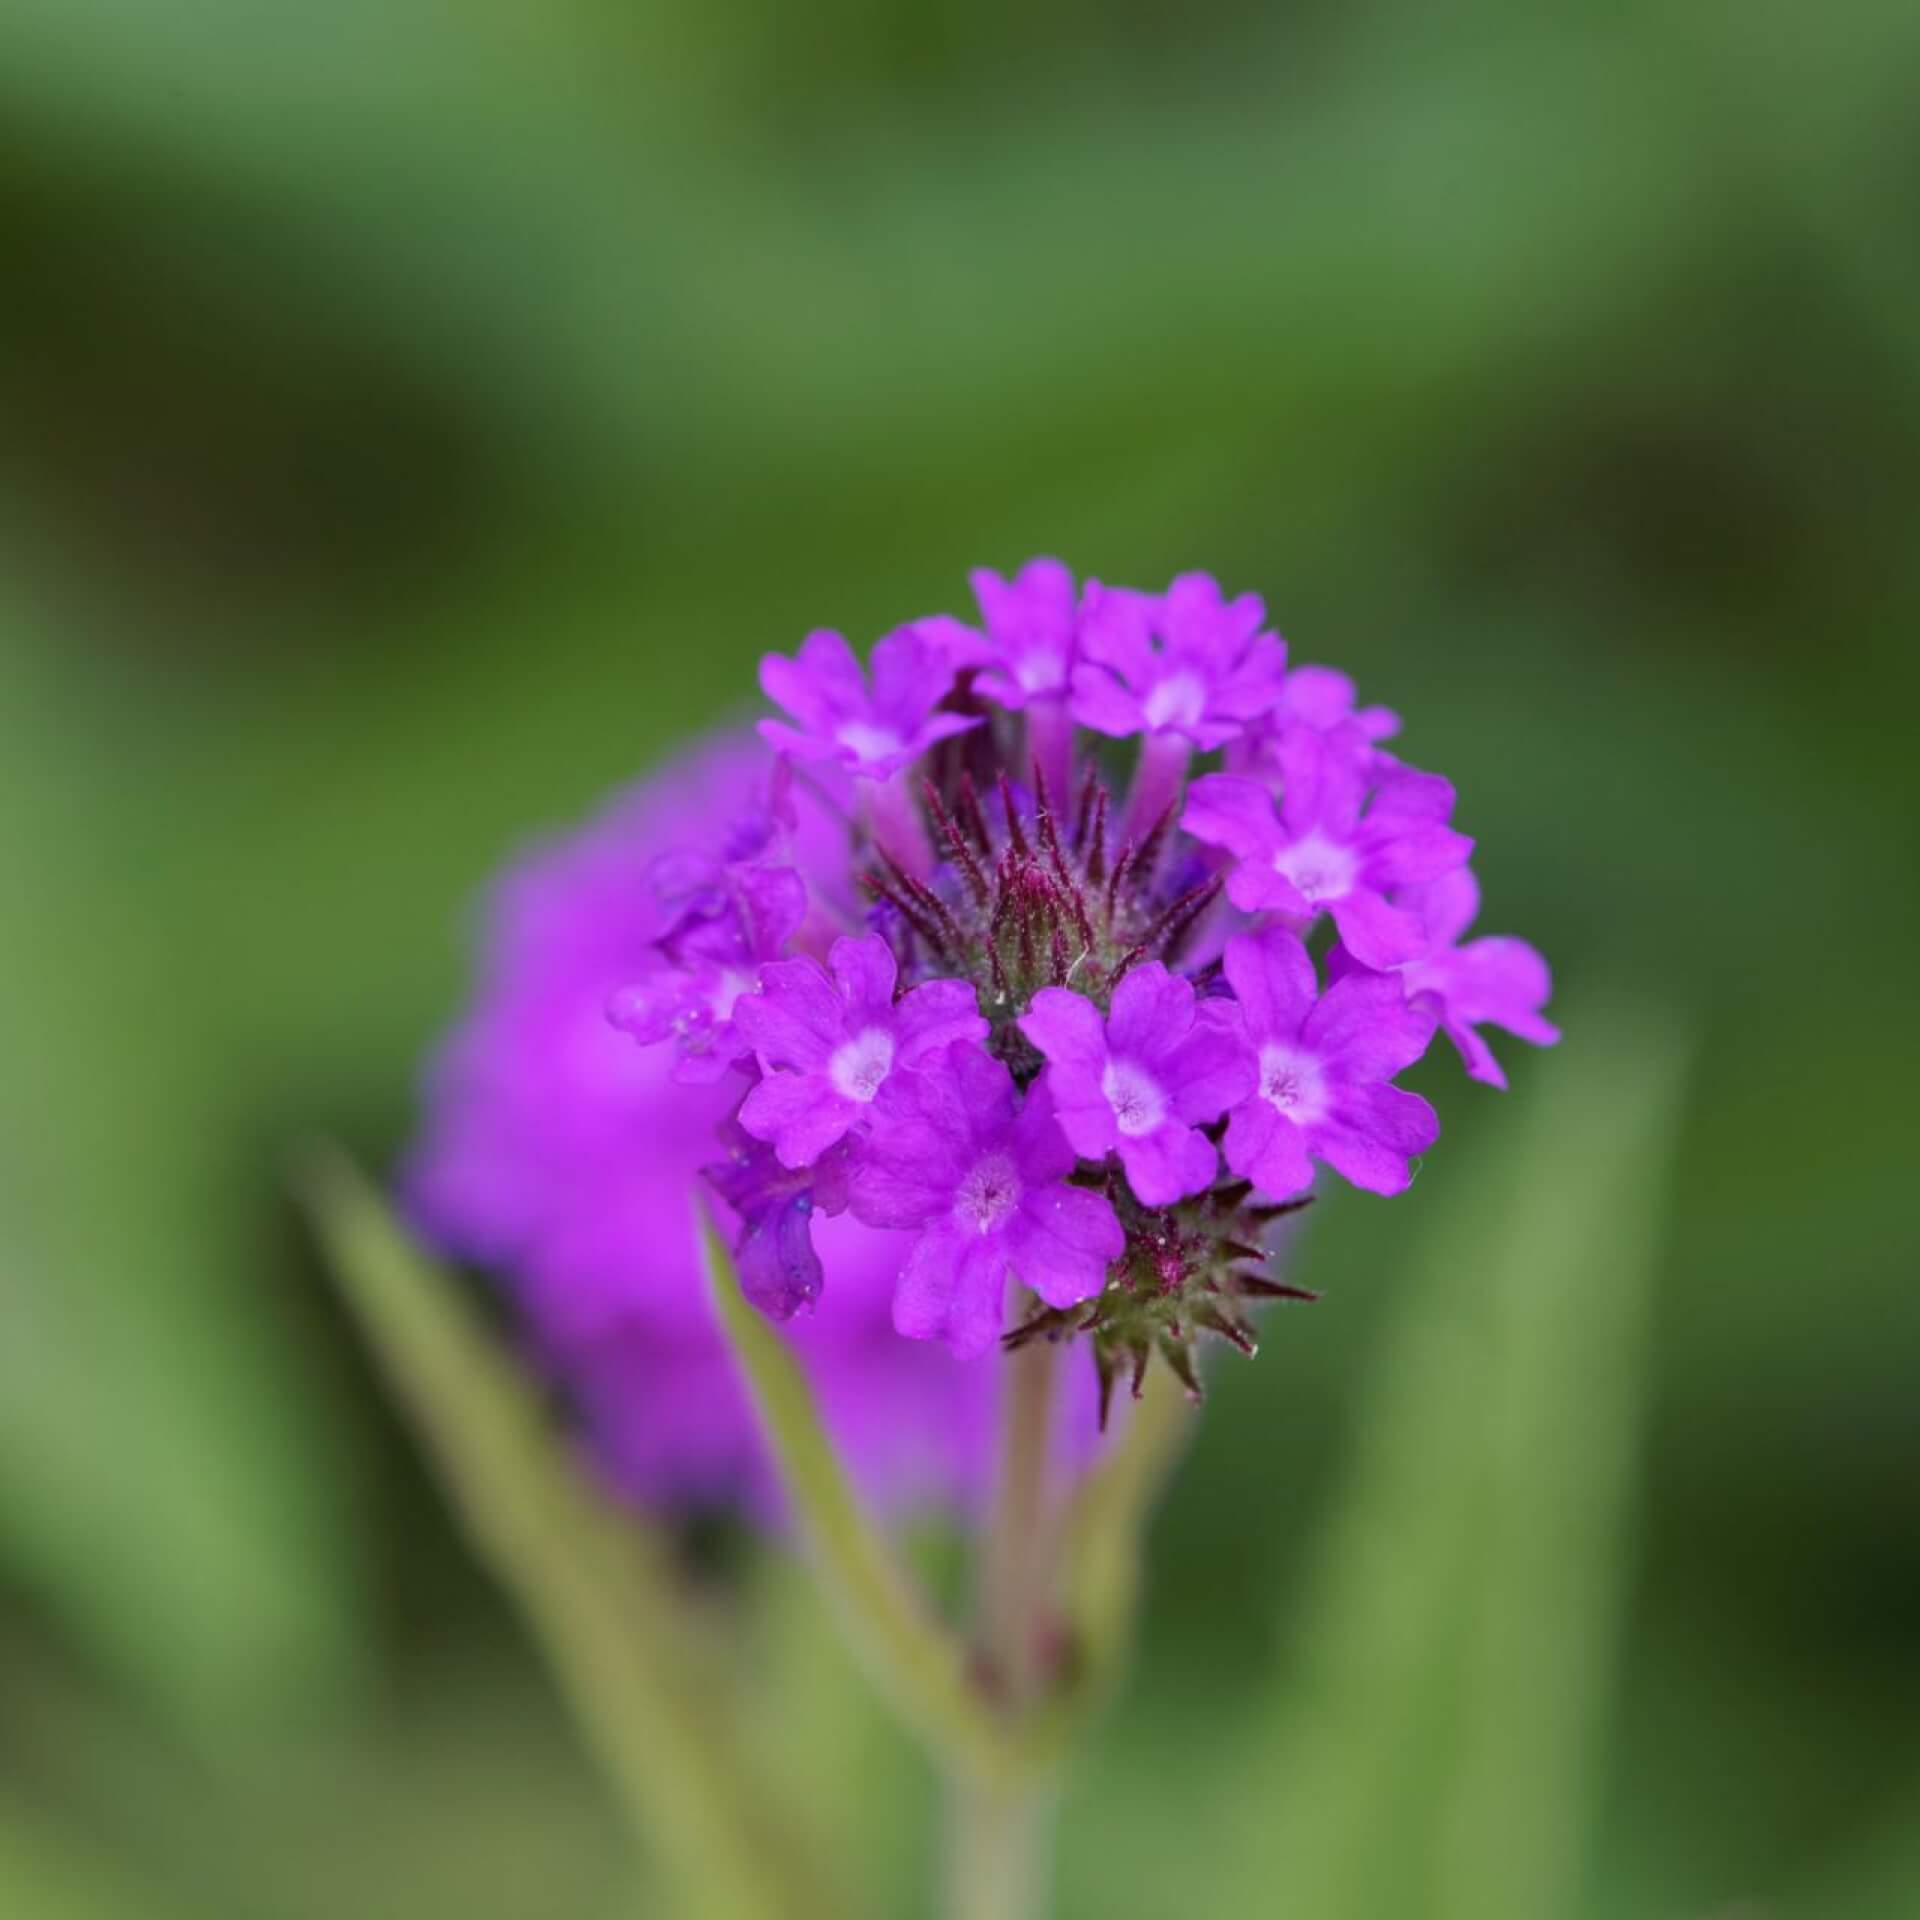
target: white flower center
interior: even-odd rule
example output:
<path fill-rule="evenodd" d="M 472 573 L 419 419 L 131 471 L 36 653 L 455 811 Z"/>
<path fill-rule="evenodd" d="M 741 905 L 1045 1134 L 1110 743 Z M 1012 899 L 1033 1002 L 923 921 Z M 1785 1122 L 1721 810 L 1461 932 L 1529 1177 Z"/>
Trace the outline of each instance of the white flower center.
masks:
<path fill-rule="evenodd" d="M 1108 1063 L 1102 1075 L 1101 1090 L 1113 1111 L 1119 1132 L 1130 1139 L 1153 1132 L 1164 1120 L 1167 1104 L 1163 1090 L 1143 1069 L 1131 1062 L 1114 1060 Z"/>
<path fill-rule="evenodd" d="M 1327 1105 L 1327 1091 L 1320 1063 L 1312 1053 L 1280 1043 L 1269 1043 L 1259 1050 L 1259 1096 L 1284 1117 L 1300 1125 L 1309 1125 L 1324 1117 Z"/>
<path fill-rule="evenodd" d="M 835 741 L 863 761 L 881 760 L 901 752 L 905 746 L 901 736 L 892 729 L 856 720 L 843 723 L 835 732 Z"/>
<path fill-rule="evenodd" d="M 1019 1174 L 1009 1155 L 996 1151 L 981 1158 L 962 1179 L 956 1193 L 955 1214 L 963 1225 L 987 1236 L 1003 1225 L 1019 1204 L 1023 1190 Z"/>
<path fill-rule="evenodd" d="M 1015 664 L 1013 677 L 1026 693 L 1037 693 L 1055 690 L 1063 685 L 1065 678 L 1065 660 L 1059 653 L 1048 650 L 1034 650 L 1021 655 Z"/>
<path fill-rule="evenodd" d="M 848 1099 L 864 1105 L 871 1102 L 891 1071 L 895 1050 L 894 1038 L 885 1028 L 867 1028 L 837 1048 L 828 1061 L 828 1077 L 835 1090 Z"/>
<path fill-rule="evenodd" d="M 1158 681 L 1149 692 L 1143 704 L 1145 716 L 1152 727 L 1191 726 L 1200 720 L 1206 708 L 1206 688 L 1199 676 L 1189 671 L 1177 671 Z"/>
<path fill-rule="evenodd" d="M 738 969 L 729 968 L 722 971 L 707 997 L 716 1022 L 726 1022 L 730 1019 L 736 1003 L 746 993 L 753 990 L 757 983 L 752 975 Z"/>
<path fill-rule="evenodd" d="M 1273 856 L 1272 867 L 1310 902 L 1341 898 L 1352 891 L 1359 867 L 1354 851 L 1313 829 Z"/>

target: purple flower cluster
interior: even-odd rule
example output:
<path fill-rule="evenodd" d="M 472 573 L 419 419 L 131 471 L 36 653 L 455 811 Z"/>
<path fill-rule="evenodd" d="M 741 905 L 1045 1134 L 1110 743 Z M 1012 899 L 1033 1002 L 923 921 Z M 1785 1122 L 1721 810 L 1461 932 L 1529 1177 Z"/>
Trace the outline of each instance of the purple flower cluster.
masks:
<path fill-rule="evenodd" d="M 830 1408 L 845 1420 L 893 1404 L 909 1430 L 970 1428 L 979 1368 L 913 1366 L 937 1342 L 964 1359 L 1025 1338 L 1088 1335 L 1102 1389 L 1157 1351 L 1190 1384 L 1196 1332 L 1252 1344 L 1245 1303 L 1287 1289 L 1261 1277 L 1276 1221 L 1308 1198 L 1320 1165 L 1377 1194 L 1402 1191 L 1439 1128 L 1428 1102 L 1392 1084 L 1444 1029 L 1478 1081 L 1505 1084 L 1481 1028 L 1551 1044 L 1546 964 L 1518 939 L 1462 939 L 1479 906 L 1451 784 L 1386 750 L 1401 723 L 1330 667 L 1291 666 L 1261 602 L 1190 573 L 1157 594 L 1101 585 L 1042 558 L 1010 577 L 975 575 L 980 624 L 928 616 L 882 638 L 867 672 L 837 633 L 762 662 L 764 756 L 733 748 L 664 777 L 623 821 L 539 861 L 509 887 L 484 1000 L 444 1061 L 414 1187 L 422 1215 L 455 1250 L 512 1270 L 540 1335 L 644 1479 L 739 1475 L 742 1447 L 690 1266 L 694 1170 L 729 1211 L 749 1296 L 794 1328 Z M 882 1450 L 937 1488 L 965 1484 L 953 1447 L 889 1434 Z M 686 1409 L 683 1436 L 623 1397 L 640 1361 L 684 1345 L 647 1403 Z M 1102 742 L 1137 741 L 1126 777 L 1111 778 Z"/>

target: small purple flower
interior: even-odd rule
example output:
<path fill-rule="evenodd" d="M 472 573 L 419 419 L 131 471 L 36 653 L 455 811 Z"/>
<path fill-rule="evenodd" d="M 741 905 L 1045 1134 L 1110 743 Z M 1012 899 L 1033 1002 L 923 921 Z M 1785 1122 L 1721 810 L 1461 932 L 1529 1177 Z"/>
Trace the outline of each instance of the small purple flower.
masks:
<path fill-rule="evenodd" d="M 830 953 L 830 972 L 809 958 L 774 962 L 762 968 L 760 992 L 743 997 L 733 1009 L 736 1031 L 757 1053 L 764 1076 L 747 1096 L 739 1116 L 747 1134 L 772 1143 L 783 1166 L 808 1167 L 863 1119 L 892 1071 L 919 1064 L 957 1039 L 984 1042 L 989 1030 L 971 983 L 950 979 L 929 981 L 894 1002 L 897 966 L 893 952 L 877 934 L 836 941 Z"/>
<path fill-rule="evenodd" d="M 795 727 L 774 719 L 759 722 L 759 732 L 772 746 L 797 758 L 835 762 L 868 779 L 888 780 L 939 741 L 979 725 L 980 717 L 935 711 L 954 683 L 954 662 L 950 648 L 938 638 L 909 625 L 884 636 L 873 649 L 872 686 L 843 635 L 821 630 L 807 636 L 796 659 L 768 654 L 761 662 L 760 679 L 765 694 L 800 723 Z"/>
<path fill-rule="evenodd" d="M 1109 1264 L 1123 1252 L 1126 1238 L 1106 1197 L 1068 1181 L 1077 1160 L 1061 1130 L 1043 1081 L 1019 1105 L 1008 1068 L 973 1044 L 960 1041 L 919 1071 L 891 1077 L 877 1099 L 874 1130 L 851 1177 L 854 1215 L 869 1226 L 911 1229 L 919 1233 L 900 1276 L 894 1303 L 894 1326 L 911 1339 L 941 1338 L 963 1360 L 988 1352 L 1001 1332 L 1006 1282 L 1010 1273 L 1053 1307 L 1070 1307 L 1101 1292 Z"/>
<path fill-rule="evenodd" d="M 1424 1054 L 1435 1028 L 1434 1014 L 1407 1002 L 1399 977 L 1353 968 L 1319 997 L 1313 962 L 1297 935 L 1274 927 L 1229 941 L 1224 963 L 1258 1059 L 1258 1086 L 1230 1115 L 1225 1147 L 1229 1167 L 1275 1201 L 1301 1193 L 1313 1182 L 1312 1161 L 1324 1161 L 1357 1187 L 1385 1195 L 1400 1192 L 1410 1184 L 1409 1157 L 1427 1151 L 1439 1136 L 1438 1120 L 1426 1100 L 1385 1083 Z"/>
<path fill-rule="evenodd" d="M 1019 711 L 1035 700 L 1066 697 L 1076 659 L 1081 600 L 1072 573 L 1057 559 L 1043 557 L 1028 561 L 1010 581 L 991 569 L 978 569 L 969 576 L 984 622 L 984 635 L 960 627 L 959 657 L 979 669 L 975 683 L 979 691 L 1005 709 Z"/>
<path fill-rule="evenodd" d="M 726 864 L 703 856 L 664 856 L 649 875 L 664 911 L 673 915 L 667 930 L 655 944 L 653 965 L 608 1001 L 607 1019 L 644 1046 L 672 1038 L 676 1048 L 675 1078 L 684 1083 L 704 1083 L 720 1078 L 749 1048 L 750 1042 L 735 1028 L 734 1015 L 739 1001 L 754 988 L 761 963 L 778 957 L 807 915 L 806 884 L 792 867 L 748 862 Z"/>
<path fill-rule="evenodd" d="M 810 1172 L 788 1170 L 769 1147 L 746 1134 L 737 1119 L 727 1131 L 728 1159 L 702 1168 L 704 1177 L 740 1218 L 741 1228 L 734 1247 L 742 1291 L 750 1302 L 774 1319 L 786 1320 L 818 1299 L 822 1286 L 822 1265 L 812 1243 L 811 1224 L 815 1203 Z"/>
<path fill-rule="evenodd" d="M 1261 630 L 1266 611 L 1258 595 L 1247 594 L 1225 602 L 1216 581 L 1206 574 L 1180 575 L 1159 598 L 1089 583 L 1081 631 L 1082 662 L 1073 674 L 1073 714 L 1078 722 L 1106 735 L 1171 734 L 1204 751 L 1223 746 L 1271 708 L 1282 692 L 1286 648 L 1275 634 Z"/>
<path fill-rule="evenodd" d="M 1275 911 L 1306 923 L 1323 910 L 1331 912 L 1343 942 L 1364 965 L 1388 969 L 1418 958 L 1426 949 L 1427 933 L 1418 913 L 1388 904 L 1387 890 L 1431 881 L 1466 862 L 1474 842 L 1447 825 L 1454 799 L 1452 785 L 1438 776 L 1395 767 L 1383 773 L 1367 806 L 1368 764 L 1340 737 L 1296 726 L 1278 744 L 1285 794 L 1278 808 L 1264 785 L 1243 775 L 1206 775 L 1191 785 L 1182 825 L 1197 839 L 1225 848 L 1237 857 L 1226 887 L 1232 903 L 1248 912 Z"/>
<path fill-rule="evenodd" d="M 1532 945 L 1511 936 L 1485 936 L 1463 945 L 1459 939 L 1477 916 L 1480 902 L 1479 885 L 1470 868 L 1462 866 L 1436 880 L 1396 893 L 1395 904 L 1422 917 L 1431 945 L 1426 957 L 1405 967 L 1400 978 L 1416 1004 L 1432 1007 L 1474 1079 L 1504 1090 L 1508 1079 L 1476 1027 L 1490 1023 L 1538 1046 L 1555 1045 L 1561 1034 L 1540 1012 L 1551 994 L 1551 977 L 1546 961 Z"/>
<path fill-rule="evenodd" d="M 1129 972 L 1115 991 L 1106 1021 L 1088 999 L 1066 988 L 1043 987 L 1017 1025 L 1049 1062 L 1047 1078 L 1063 1132 L 1080 1154 L 1096 1161 L 1117 1150 L 1134 1193 L 1145 1205 L 1164 1206 L 1207 1188 L 1219 1163 L 1214 1145 L 1197 1129 L 1252 1093 L 1256 1073 L 1237 1009 L 1224 1000 L 1197 1001 L 1192 984 L 1154 961 Z"/>

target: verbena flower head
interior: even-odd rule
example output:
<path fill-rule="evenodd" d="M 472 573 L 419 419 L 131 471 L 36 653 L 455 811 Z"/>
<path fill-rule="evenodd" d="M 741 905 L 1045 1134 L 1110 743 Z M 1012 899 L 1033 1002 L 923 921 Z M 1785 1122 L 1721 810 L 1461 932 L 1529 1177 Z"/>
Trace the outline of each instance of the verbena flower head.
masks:
<path fill-rule="evenodd" d="M 1549 1044 L 1545 963 L 1518 940 L 1460 941 L 1478 902 L 1450 783 L 1385 751 L 1400 722 L 1329 666 L 1289 668 L 1260 601 L 1187 573 L 1160 593 L 1076 581 L 1057 560 L 973 577 L 981 624 L 930 615 L 881 639 L 869 675 L 837 634 L 763 661 L 761 683 L 786 716 L 762 721 L 763 759 L 733 753 L 663 784 L 644 839 L 621 856 L 620 938 L 566 953 L 565 987 L 498 982 L 455 1054 L 498 1082 L 481 1094 L 449 1068 L 421 1177 L 422 1208 L 457 1247 L 512 1262 L 550 1340 L 621 1330 L 605 1381 L 646 1378 L 628 1331 L 660 1324 L 706 1367 L 713 1337 L 689 1269 L 694 1178 L 725 1205 L 748 1295 L 790 1330 L 839 1413 L 898 1406 L 903 1425 L 966 1426 L 995 1341 L 1084 1340 L 1102 1396 L 1160 1355 L 1194 1392 L 1200 1334 L 1254 1348 L 1253 1302 L 1301 1291 L 1270 1275 L 1277 1221 L 1309 1202 L 1321 1167 L 1375 1194 L 1402 1191 L 1439 1133 L 1432 1107 L 1394 1083 L 1444 1027 L 1477 1079 L 1499 1083 L 1481 1024 Z M 605 1007 L 599 1044 L 629 1051 L 619 1068 L 575 1031 L 582 991 Z M 663 1461 L 677 1446 L 636 1403 L 623 1414 Z M 684 1413 L 690 1449 L 711 1422 L 705 1401 Z M 933 1448 L 935 1478 L 958 1485 L 967 1470 Z M 503 1230 L 492 1182 L 524 1201 Z M 491 1029 L 519 1021 L 509 1067 Z"/>

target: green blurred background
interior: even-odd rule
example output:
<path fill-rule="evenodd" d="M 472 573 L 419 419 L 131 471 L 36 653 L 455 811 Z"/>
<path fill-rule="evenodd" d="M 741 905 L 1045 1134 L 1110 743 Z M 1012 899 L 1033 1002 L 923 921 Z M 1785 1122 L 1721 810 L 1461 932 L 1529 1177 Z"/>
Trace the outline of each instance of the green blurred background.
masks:
<path fill-rule="evenodd" d="M 1509 1044 L 1509 1101 L 1423 1068 L 1450 1136 L 1404 1202 L 1326 1207 L 1300 1259 L 1328 1300 L 1229 1369 L 1157 1538 L 1142 1670 L 1065 1810 L 1063 1912 L 1442 1912 L 1424 1891 L 1288 1898 L 1227 1830 L 1316 1805 L 1317 1769 L 1257 1757 L 1273 1697 L 1406 1314 L 1475 1264 L 1472 1208 L 1435 1234 L 1458 1166 L 1494 1201 L 1582 1070 L 1578 1007 L 1631 1003 L 1691 1061 L 1632 1373 L 1591 1451 L 1624 1458 L 1625 1517 L 1523 1591 L 1570 1607 L 1599 1690 L 1568 1911 L 1607 1917 L 1920 1912 L 1920 1260 L 1915 749 L 1920 487 L 1920 16 L 1906 0 L 1758 4 L 1126 6 L 767 1 L 11 0 L 0 23 L 0 1915 L 597 1917 L 635 1909 L 625 1840 L 519 1629 L 459 1541 L 283 1197 L 288 1143 L 323 1130 L 386 1165 L 409 1129 L 416 1061 L 463 993 L 467 914 L 500 858 L 747 698 L 755 656 L 827 623 L 859 636 L 964 596 L 963 570 L 1043 552 L 1142 585 L 1195 565 L 1265 594 L 1298 659 L 1334 661 L 1408 716 L 1407 752 L 1458 780 L 1495 930 L 1526 931 L 1555 959 L 1571 1036 L 1551 1060 Z M 907 1913 L 929 1809 L 786 1567 L 736 1574 L 769 1723 L 870 1851 L 880 1910 Z M 1458 1775 L 1443 1752 L 1400 1784 L 1422 1807 Z"/>

